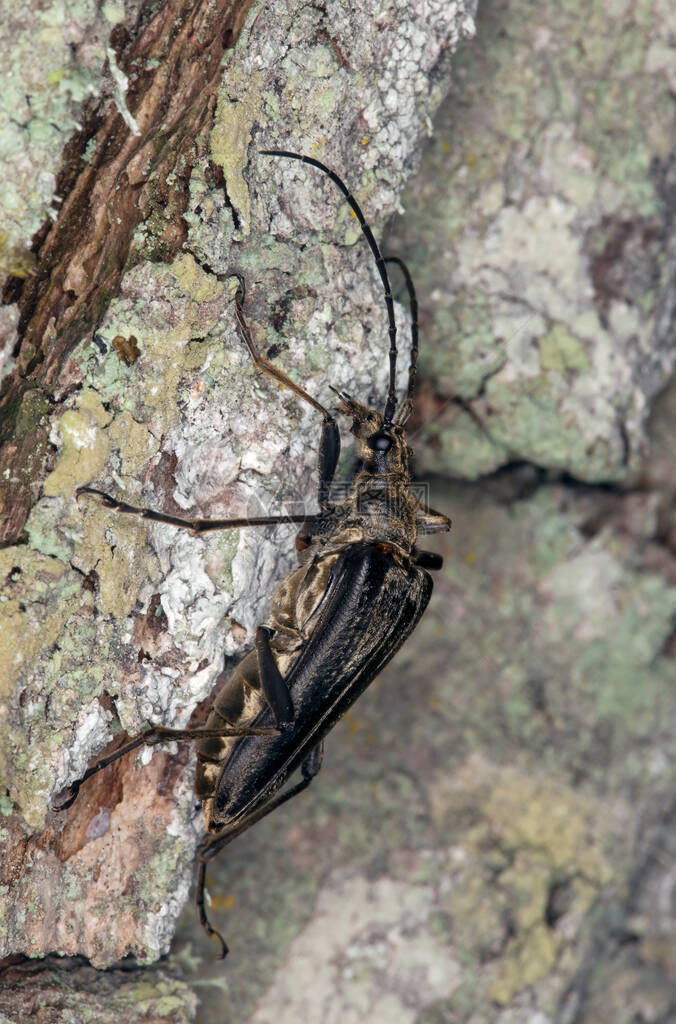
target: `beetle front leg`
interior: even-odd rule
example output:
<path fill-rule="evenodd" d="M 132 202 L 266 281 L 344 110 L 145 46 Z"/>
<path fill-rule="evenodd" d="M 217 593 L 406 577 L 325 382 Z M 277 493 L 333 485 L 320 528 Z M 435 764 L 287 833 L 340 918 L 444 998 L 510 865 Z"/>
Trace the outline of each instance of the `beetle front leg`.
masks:
<path fill-rule="evenodd" d="M 228 952 L 228 947 L 223 937 L 209 922 L 205 906 L 206 864 L 210 860 L 226 846 L 236 838 L 274 810 L 307 788 L 312 780 L 320 770 L 323 758 L 323 741 L 320 741 L 310 752 L 301 765 L 302 778 L 299 782 L 285 791 L 276 795 L 239 822 L 227 826 L 220 832 L 203 840 L 197 851 L 198 865 L 195 898 L 200 924 L 209 937 L 216 937 L 221 945 L 220 959 L 224 959 Z"/>
<path fill-rule="evenodd" d="M 319 503 L 321 511 L 325 511 L 329 508 L 328 494 L 340 453 L 340 436 L 336 421 L 326 408 L 292 380 L 289 376 L 268 360 L 261 356 L 253 339 L 244 311 L 246 289 L 244 277 L 239 271 L 233 269 L 232 274 L 239 281 L 235 296 L 235 308 L 238 331 L 250 354 L 257 369 L 291 390 L 300 398 L 323 415 L 323 424 L 318 456 L 319 474 Z"/>
<path fill-rule="evenodd" d="M 318 455 L 319 482 L 318 487 L 318 503 L 322 512 L 326 512 L 330 507 L 330 491 L 341 450 L 340 437 L 338 426 L 334 418 L 327 415 L 323 422 Z"/>
<path fill-rule="evenodd" d="M 302 551 L 310 545 L 318 527 L 322 524 L 322 519 L 331 513 L 332 508 L 331 495 L 331 488 L 341 450 L 340 435 L 337 423 L 334 418 L 327 414 L 323 422 L 318 454 L 318 502 L 320 509 L 320 515 L 308 516 L 296 537 L 295 546 L 298 551 Z"/>

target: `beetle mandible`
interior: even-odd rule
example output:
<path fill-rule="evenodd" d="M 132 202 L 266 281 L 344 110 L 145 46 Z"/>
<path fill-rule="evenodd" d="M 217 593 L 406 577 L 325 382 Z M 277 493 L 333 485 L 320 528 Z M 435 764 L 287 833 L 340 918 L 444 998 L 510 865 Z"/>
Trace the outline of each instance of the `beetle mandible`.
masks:
<path fill-rule="evenodd" d="M 171 739 L 197 741 L 196 793 L 202 801 L 209 835 L 199 844 L 196 901 L 202 928 L 221 942 L 221 957 L 227 955 L 227 943 L 209 921 L 205 910 L 205 875 L 207 862 L 246 829 L 308 786 L 322 762 L 323 738 L 396 653 L 420 619 L 430 599 L 433 581 L 427 570 L 441 568 L 441 556 L 416 548 L 417 535 L 450 530 L 450 519 L 420 502 L 411 491 L 410 450 L 404 435 L 415 380 L 418 349 L 417 302 L 409 271 L 398 257 L 384 258 L 356 200 L 336 173 L 316 159 L 284 150 L 263 150 L 263 155 L 300 161 L 324 172 L 339 189 L 355 214 L 374 257 L 384 289 L 389 328 L 389 386 L 383 413 L 361 404 L 345 392 L 338 392 L 340 413 L 351 416 L 359 467 L 348 496 L 334 504 L 329 493 L 340 453 L 340 436 L 335 416 L 281 370 L 259 354 L 245 316 L 245 278 L 236 270 L 235 311 L 239 334 L 258 370 L 284 385 L 321 414 L 323 420 L 318 457 L 318 513 L 308 516 L 275 516 L 218 520 L 186 519 L 130 505 L 92 487 L 80 487 L 76 496 L 90 495 L 109 508 L 201 534 L 213 530 L 294 522 L 302 524 L 296 540 L 300 565 L 282 581 L 272 599 L 269 617 L 256 630 L 254 647 L 217 691 L 204 729 L 177 729 L 152 725 L 111 755 L 98 760 L 70 790 L 70 798 L 58 808 L 64 811 L 74 800 L 83 781 L 132 750 Z M 411 306 L 412 340 L 407 392 L 395 416 L 396 326 L 387 263 L 397 263 L 404 276 Z M 302 777 L 293 786 L 281 788 L 298 767 Z"/>

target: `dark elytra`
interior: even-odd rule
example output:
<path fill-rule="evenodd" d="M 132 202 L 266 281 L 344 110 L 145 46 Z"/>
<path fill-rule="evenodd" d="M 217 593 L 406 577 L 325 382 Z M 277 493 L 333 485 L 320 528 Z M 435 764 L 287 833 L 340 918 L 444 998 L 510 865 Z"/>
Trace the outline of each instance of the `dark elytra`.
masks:
<path fill-rule="evenodd" d="M 355 214 L 373 254 L 384 289 L 389 329 L 389 386 L 383 414 L 360 403 L 344 392 L 338 393 L 340 412 L 351 416 L 359 467 L 348 496 L 334 505 L 329 494 L 341 448 L 337 421 L 328 410 L 257 350 L 245 316 L 245 280 L 236 270 L 235 310 L 239 334 L 259 370 L 290 389 L 323 416 L 318 456 L 318 512 L 309 516 L 274 516 L 217 520 L 187 519 L 129 505 L 93 487 L 80 487 L 76 496 L 91 495 L 108 508 L 200 534 L 216 530 L 294 522 L 301 526 L 296 540 L 300 565 L 283 580 L 272 598 L 269 616 L 256 630 L 254 647 L 216 693 L 205 728 L 190 730 L 151 726 L 114 753 L 97 761 L 71 789 L 62 811 L 74 801 L 82 782 L 130 751 L 167 740 L 197 741 L 196 791 L 202 801 L 209 834 L 199 845 L 196 902 L 202 927 L 220 940 L 222 957 L 228 952 L 224 940 L 208 921 L 204 900 L 206 863 L 239 834 L 309 785 L 321 764 L 324 737 L 395 654 L 416 625 L 429 602 L 433 582 L 427 570 L 441 568 L 441 556 L 416 548 L 417 535 L 449 530 L 450 520 L 413 497 L 410 485 L 410 452 L 403 431 L 410 412 L 418 352 L 417 303 L 410 273 L 398 257 L 384 259 L 357 202 L 337 174 L 316 159 L 284 150 L 265 150 L 262 155 L 289 158 L 319 169 L 339 188 Z M 387 262 L 400 266 L 410 298 L 412 343 L 406 396 L 395 416 L 396 329 Z M 299 767 L 301 779 L 284 790 L 285 781 Z"/>

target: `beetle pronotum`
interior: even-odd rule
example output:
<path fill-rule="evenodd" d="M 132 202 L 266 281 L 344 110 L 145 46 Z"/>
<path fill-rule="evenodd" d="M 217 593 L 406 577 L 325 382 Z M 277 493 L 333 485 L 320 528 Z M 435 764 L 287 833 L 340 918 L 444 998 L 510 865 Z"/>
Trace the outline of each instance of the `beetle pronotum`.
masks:
<path fill-rule="evenodd" d="M 202 801 L 209 834 L 199 845 L 196 902 L 202 927 L 221 942 L 221 955 L 228 953 L 224 939 L 208 922 L 204 900 L 206 864 L 216 853 L 265 815 L 307 787 L 321 766 L 323 738 L 394 655 L 420 619 L 431 595 L 432 580 L 427 570 L 441 568 L 441 557 L 416 548 L 417 535 L 449 530 L 450 520 L 421 503 L 412 493 L 405 424 L 410 414 L 418 351 L 416 298 L 410 275 L 399 258 L 384 259 L 357 202 L 335 172 L 313 158 L 282 150 L 265 150 L 263 155 L 300 161 L 324 172 L 339 189 L 356 215 L 374 257 L 384 289 L 389 328 L 389 385 L 383 413 L 361 404 L 344 392 L 339 392 L 339 411 L 351 417 L 359 464 L 349 495 L 334 505 L 329 494 L 340 451 L 340 436 L 335 416 L 281 370 L 258 353 L 245 316 L 245 280 L 238 271 L 235 309 L 239 334 L 259 370 L 284 385 L 319 412 L 323 420 L 318 457 L 318 512 L 309 516 L 273 516 L 219 520 L 186 519 L 130 505 L 92 487 L 79 488 L 78 495 L 90 495 L 114 510 L 199 533 L 215 530 L 293 522 L 302 524 L 296 540 L 300 565 L 282 581 L 272 599 L 269 616 L 256 630 L 254 648 L 240 663 L 214 696 L 212 708 L 204 729 L 173 729 L 153 725 L 86 771 L 60 809 L 72 804 L 83 781 L 135 748 L 168 740 L 197 741 L 196 791 Z M 395 261 L 403 272 L 411 302 L 412 340 L 407 392 L 397 412 L 395 385 L 397 351 L 394 307 L 386 263 Z M 285 790 L 281 787 L 298 767 L 301 779 Z"/>

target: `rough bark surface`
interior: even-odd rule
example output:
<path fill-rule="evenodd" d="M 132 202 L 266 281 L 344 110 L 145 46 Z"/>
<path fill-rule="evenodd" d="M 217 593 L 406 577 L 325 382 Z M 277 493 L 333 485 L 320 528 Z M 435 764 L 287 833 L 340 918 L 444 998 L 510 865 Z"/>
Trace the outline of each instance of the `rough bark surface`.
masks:
<path fill-rule="evenodd" d="M 123 1020 L 127 1024 L 190 1024 L 195 1020 L 196 998 L 184 983 L 162 970 L 151 969 L 143 972 L 120 968 L 103 973 L 87 965 L 81 957 L 63 961 L 55 957 L 40 961 L 29 961 L 5 969 L 0 980 L 0 1020 L 5 1024 L 21 1024 L 27 1020 L 39 1024 L 116 1024 Z"/>
<path fill-rule="evenodd" d="M 265 4 L 252 8 L 242 29 L 245 5 L 190 3 L 135 8 L 121 17 L 97 65 L 99 96 L 79 108 L 80 129 L 55 167 L 60 213 L 35 235 L 32 274 L 9 276 L 5 293 L 15 334 L 5 379 L 5 546 L 0 552 L 0 577 L 4 580 L 2 638 L 3 912 L 1 954 L 81 954 L 101 968 L 129 954 L 148 962 L 166 951 L 190 884 L 193 853 L 204 823 L 192 793 L 193 755 L 188 749 L 119 762 L 95 779 L 66 814 L 51 810 L 55 794 L 84 771 L 92 757 L 149 722 L 183 726 L 221 677 L 227 657 L 242 653 L 280 575 L 293 564 L 292 530 L 222 533 L 201 540 L 181 531 L 125 519 L 73 497 L 76 487 L 91 483 L 141 505 L 210 517 L 317 507 L 312 482 L 319 426 L 317 414 L 255 373 L 236 332 L 230 267 L 237 265 L 248 279 L 248 315 L 259 346 L 327 404 L 330 383 L 382 404 L 387 383 L 387 331 L 381 287 L 356 225 L 332 184 L 317 174 L 258 155 L 266 145 L 306 151 L 326 160 L 349 182 L 375 229 L 396 208 L 400 189 L 415 161 L 424 128 L 447 88 L 450 52 L 471 28 L 472 4 Z M 39 82 L 48 93 L 52 75 Z"/>
<path fill-rule="evenodd" d="M 423 389 L 414 440 L 421 472 L 480 478 L 476 484 L 434 482 L 431 503 L 453 517 L 453 532 L 439 543 L 447 561 L 427 615 L 397 660 L 329 738 L 324 768 L 307 797 L 239 841 L 211 871 L 211 892 L 232 946 L 225 1006 L 230 1017 L 266 1024 L 307 1019 L 398 1024 L 662 1024 L 674 1018 L 674 802 L 676 548 L 675 487 L 676 386 L 651 402 L 673 356 L 673 210 L 668 154 L 673 144 L 675 52 L 666 5 L 559 5 L 486 3 L 479 10 L 476 39 L 455 56 L 453 90 L 441 108 L 419 174 L 401 198 L 407 214 L 392 232 L 421 285 Z M 655 231 L 609 247 L 602 263 L 586 245 L 608 212 L 607 197 L 635 224 L 638 194 L 644 194 Z M 510 337 L 498 316 L 516 297 L 548 297 L 550 324 L 533 324 L 529 308 L 511 321 L 515 339 L 488 364 L 494 338 Z M 596 371 L 554 357 L 556 335 L 565 351 L 571 320 L 585 311 L 595 327 L 585 346 Z M 175 949 L 199 952 L 194 978 L 215 983 L 218 976 L 191 916 L 183 917 Z M 616 421 L 585 413 L 583 395 L 592 386 L 622 413 Z M 543 135 L 556 129 L 569 143 L 546 164 L 557 183 L 548 194 L 543 167 Z M 527 232 L 533 194 L 537 209 L 565 209 L 565 231 L 541 221 Z M 207 1024 L 223 1019 L 223 992 L 204 988 L 201 1019 Z M 569 156 L 582 129 L 597 148 L 583 165 Z M 613 332 L 595 307 L 594 276 L 609 283 L 605 301 Z M 539 416 L 523 379 L 526 352 L 542 400 Z M 484 428 L 489 405 L 508 443 L 501 450 Z M 631 437 L 629 463 L 622 466 L 621 420 Z M 619 325 L 626 319 L 637 323 L 635 350 Z M 509 413 L 497 403 L 510 385 L 515 391 Z M 556 413 L 565 390 L 570 426 Z M 627 414 L 629 393 L 637 396 L 638 419 Z M 599 437 L 597 449 L 583 450 L 584 437 Z M 513 238 L 495 229 L 509 217 Z M 591 93 L 591 56 L 600 68 Z M 572 116 L 584 103 L 583 129 Z M 516 457 L 525 461 L 483 474 Z"/>

